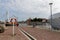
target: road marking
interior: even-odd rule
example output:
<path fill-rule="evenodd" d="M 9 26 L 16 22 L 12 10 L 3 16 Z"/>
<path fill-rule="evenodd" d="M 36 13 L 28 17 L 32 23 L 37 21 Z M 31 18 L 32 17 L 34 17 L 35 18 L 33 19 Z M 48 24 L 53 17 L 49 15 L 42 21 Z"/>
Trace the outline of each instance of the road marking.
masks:
<path fill-rule="evenodd" d="M 20 26 L 21 30 L 20 31 L 23 32 L 24 35 L 26 35 L 26 36 L 29 38 L 29 40 L 31 40 L 32 37 L 34 40 L 38 40 L 28 33 L 22 29 Z M 28 34 L 26 35 L 26 34 Z M 27 35 L 29 35 L 27 36 Z M 28 36 L 30 36 L 28 37 Z M 30 38 L 29 37 L 30 37 Z"/>
<path fill-rule="evenodd" d="M 18 29 L 21 33 L 29 39 L 27 40 L 32 40 L 26 35 L 24 34 L 26 33 L 23 33 L 18 27 Z"/>

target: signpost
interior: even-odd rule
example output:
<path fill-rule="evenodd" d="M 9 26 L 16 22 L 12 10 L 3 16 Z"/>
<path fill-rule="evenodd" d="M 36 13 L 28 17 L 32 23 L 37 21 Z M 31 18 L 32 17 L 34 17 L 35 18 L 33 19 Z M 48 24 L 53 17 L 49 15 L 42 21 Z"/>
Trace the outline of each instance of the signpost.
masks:
<path fill-rule="evenodd" d="M 15 35 L 14 30 L 14 24 L 15 20 L 14 19 L 12 20 L 13 24 L 13 37 Z"/>

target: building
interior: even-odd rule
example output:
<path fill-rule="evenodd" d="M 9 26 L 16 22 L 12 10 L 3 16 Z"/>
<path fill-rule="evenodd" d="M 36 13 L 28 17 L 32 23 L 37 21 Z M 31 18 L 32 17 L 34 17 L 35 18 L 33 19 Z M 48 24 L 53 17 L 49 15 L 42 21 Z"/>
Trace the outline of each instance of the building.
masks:
<path fill-rule="evenodd" d="M 54 29 L 58 29 L 59 31 L 60 27 L 60 13 L 55 13 L 57 14 L 53 14 L 52 17 L 52 23 L 51 23 L 51 19 L 50 17 L 49 23 L 52 24 L 51 27 Z"/>
<path fill-rule="evenodd" d="M 38 25 L 39 24 L 40 25 L 42 23 L 46 23 L 47 21 L 47 19 L 43 18 L 34 18 L 32 19 L 30 17 L 27 21 L 28 26 L 29 25 L 32 24 L 30 25 L 37 24 Z"/>

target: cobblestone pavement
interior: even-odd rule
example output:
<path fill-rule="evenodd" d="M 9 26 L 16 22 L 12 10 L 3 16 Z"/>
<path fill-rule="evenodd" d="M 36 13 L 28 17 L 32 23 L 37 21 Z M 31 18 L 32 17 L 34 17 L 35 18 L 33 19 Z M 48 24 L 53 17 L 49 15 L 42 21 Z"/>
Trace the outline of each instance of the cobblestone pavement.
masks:
<path fill-rule="evenodd" d="M 49 30 L 37 28 L 27 27 L 20 27 L 27 32 L 38 40 L 60 40 L 60 32 L 57 32 Z"/>

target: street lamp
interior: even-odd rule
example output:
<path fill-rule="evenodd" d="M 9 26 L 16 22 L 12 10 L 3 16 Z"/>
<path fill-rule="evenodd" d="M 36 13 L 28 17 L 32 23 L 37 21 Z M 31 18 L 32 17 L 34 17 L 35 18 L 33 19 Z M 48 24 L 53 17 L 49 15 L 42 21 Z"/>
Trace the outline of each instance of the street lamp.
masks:
<path fill-rule="evenodd" d="M 50 7 L 51 19 L 51 27 L 52 25 L 52 4 L 54 3 L 49 3 Z"/>

